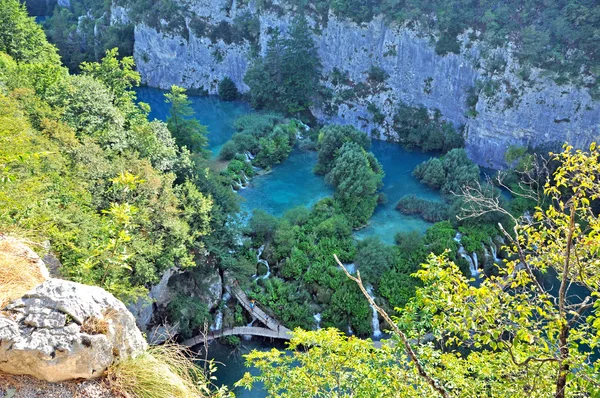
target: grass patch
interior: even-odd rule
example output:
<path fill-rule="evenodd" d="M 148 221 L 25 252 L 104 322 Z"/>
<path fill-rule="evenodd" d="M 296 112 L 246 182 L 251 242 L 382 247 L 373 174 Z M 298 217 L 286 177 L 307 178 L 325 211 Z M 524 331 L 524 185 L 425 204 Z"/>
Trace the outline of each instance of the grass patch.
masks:
<path fill-rule="evenodd" d="M 14 241 L 8 240 L 0 241 L 0 308 L 4 307 L 11 301 L 21 297 L 30 290 L 41 283 L 45 280 L 40 270 L 37 262 L 33 259 L 29 258 L 23 253 L 23 249 Z"/>
<path fill-rule="evenodd" d="M 134 358 L 129 358 L 112 365 L 107 372 L 107 380 L 114 390 L 134 398 L 192 398 L 222 396 L 227 398 L 227 393 L 219 394 L 211 393 L 210 384 L 201 368 L 197 367 L 187 355 L 186 349 L 176 345 L 166 345 L 151 347 L 148 351 Z"/>

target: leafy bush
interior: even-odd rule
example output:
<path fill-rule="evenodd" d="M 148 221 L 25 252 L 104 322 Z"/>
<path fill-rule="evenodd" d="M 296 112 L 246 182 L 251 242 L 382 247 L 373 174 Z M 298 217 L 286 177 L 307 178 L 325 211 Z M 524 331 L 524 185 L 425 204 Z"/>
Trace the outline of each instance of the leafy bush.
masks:
<path fill-rule="evenodd" d="M 436 189 L 440 189 L 443 194 L 460 193 L 463 186 L 475 183 L 479 178 L 479 167 L 472 162 L 468 157 L 464 149 L 453 149 L 440 159 L 433 158 L 418 165 L 413 171 L 413 175 L 422 182 Z"/>
<path fill-rule="evenodd" d="M 439 222 L 448 219 L 449 215 L 449 207 L 445 203 L 419 198 L 413 194 L 409 195 L 406 195 L 401 198 L 397 204 L 396 209 L 404 214 L 411 215 L 420 215 L 425 220 L 429 222 Z"/>
<path fill-rule="evenodd" d="M 442 120 L 441 115 L 438 110 L 431 115 L 425 107 L 412 107 L 401 103 L 393 117 L 394 124 L 393 126 L 398 135 L 400 142 L 405 146 L 410 149 L 420 148 L 424 151 L 439 151 L 446 152 L 454 148 L 463 147 L 464 141 L 460 133 L 456 131 L 452 123 Z"/>
<path fill-rule="evenodd" d="M 167 312 L 170 324 L 178 324 L 180 333 L 183 338 L 191 338 L 195 329 L 202 327 L 206 322 L 207 324 L 212 320 L 206 304 L 201 302 L 196 298 L 182 294 L 177 294 L 174 299 L 171 300 L 167 306 Z"/>
<path fill-rule="evenodd" d="M 373 82 L 376 83 L 383 83 L 389 76 L 389 74 L 382 68 L 378 66 L 374 65 L 372 65 L 368 71 L 368 79 Z"/>

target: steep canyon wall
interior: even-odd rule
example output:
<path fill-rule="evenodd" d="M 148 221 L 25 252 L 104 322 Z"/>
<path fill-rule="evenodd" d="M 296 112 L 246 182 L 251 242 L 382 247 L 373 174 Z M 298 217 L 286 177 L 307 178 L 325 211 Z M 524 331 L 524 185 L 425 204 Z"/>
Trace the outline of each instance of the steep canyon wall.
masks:
<path fill-rule="evenodd" d="M 557 85 L 540 70 L 533 69 L 525 79 L 517 73 L 522 69 L 511 55 L 510 45 L 503 49 L 488 49 L 482 42 L 468 40 L 474 35 L 463 35 L 461 54 L 437 55 L 430 37 L 417 30 L 386 23 L 381 16 L 368 23 L 358 25 L 330 14 L 326 23 L 311 21 L 315 29 L 315 39 L 323 67 L 325 85 L 331 89 L 332 97 L 327 103 L 315 105 L 313 112 L 321 121 L 351 124 L 377 137 L 394 139 L 393 114 L 400 101 L 412 106 L 422 105 L 430 109 L 438 109 L 445 118 L 457 125 L 464 125 L 467 151 L 473 160 L 483 166 L 500 167 L 504 164 L 503 153 L 509 145 L 522 145 L 534 147 L 554 145 L 567 141 L 571 144 L 582 147 L 600 138 L 600 101 L 593 101 L 586 90 L 569 85 Z M 186 22 L 189 37 L 164 33 L 140 23 L 135 28 L 135 59 L 144 83 L 154 87 L 167 88 L 174 84 L 190 88 L 202 88 L 212 94 L 216 93 L 219 81 L 228 75 L 242 92 L 249 90 L 242 80 L 256 53 L 264 53 L 271 32 L 276 27 L 285 33 L 291 22 L 293 12 L 280 3 L 274 10 L 257 10 L 253 2 L 240 6 L 227 0 L 193 0 L 190 10 L 208 26 L 234 25 L 238 16 L 249 15 L 259 20 L 260 32 L 256 42 L 224 40 L 206 35 L 196 36 L 188 18 Z M 390 76 L 383 82 L 373 83 L 368 80 L 368 71 L 373 64 L 381 68 Z M 338 83 L 332 77 L 334 69 L 345 75 L 345 83 Z M 373 121 L 373 109 L 382 114 L 377 123 Z M 501 68 L 494 67 L 489 59 L 501 60 Z M 488 81 L 488 90 L 479 89 Z M 481 57 L 482 52 L 495 56 Z"/>

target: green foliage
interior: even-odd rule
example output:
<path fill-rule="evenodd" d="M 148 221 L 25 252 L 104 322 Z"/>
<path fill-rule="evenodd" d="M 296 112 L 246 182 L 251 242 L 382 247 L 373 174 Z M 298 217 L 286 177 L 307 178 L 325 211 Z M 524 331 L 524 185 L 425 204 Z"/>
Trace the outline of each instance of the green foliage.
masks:
<path fill-rule="evenodd" d="M 406 215 L 420 215 L 425 220 L 429 222 L 439 222 L 448 219 L 449 215 L 449 208 L 447 204 L 436 201 L 420 198 L 412 194 L 401 197 L 395 208 Z"/>
<path fill-rule="evenodd" d="M 334 161 L 332 169 L 326 176 L 326 181 L 334 186 L 335 190 L 334 199 L 354 227 L 365 225 L 377 206 L 378 197 L 377 190 L 382 186 L 383 172 L 381 166 L 371 153 L 366 153 L 360 145 L 354 142 L 347 142 L 341 147 L 338 155 Z"/>
<path fill-rule="evenodd" d="M 413 171 L 413 175 L 422 182 L 436 189 L 440 189 L 443 194 L 449 194 L 454 193 L 459 194 L 464 186 L 476 183 L 479 179 L 479 167 L 472 162 L 468 157 L 464 149 L 453 149 L 441 158 L 433 158 L 418 165 Z"/>
<path fill-rule="evenodd" d="M 310 296 L 305 286 L 301 283 L 290 281 L 284 281 L 278 278 L 270 278 L 264 282 L 264 290 L 256 290 L 253 296 L 261 303 L 271 309 L 274 313 L 276 318 L 287 327 L 293 328 L 298 327 L 307 328 L 311 328 L 314 322 L 312 309 L 310 305 Z"/>
<path fill-rule="evenodd" d="M 36 23 L 34 18 L 28 16 L 25 5 L 16 0 L 2 0 L 0 7 L 0 43 L 0 51 L 9 55 L 18 62 L 58 64 L 59 60 L 55 48 L 46 41 L 45 35 L 40 26 Z"/>
<path fill-rule="evenodd" d="M 218 157 L 223 160 L 229 160 L 237 156 L 240 161 L 246 162 L 245 154 L 248 153 L 253 156 L 252 165 L 263 168 L 269 168 L 287 159 L 294 145 L 299 129 L 297 121 L 293 119 L 287 120 L 276 114 L 252 114 L 241 116 L 233 122 L 237 131 L 230 140 L 222 148 Z M 231 163 L 224 174 L 230 177 L 234 181 L 241 176 L 238 171 L 232 170 Z M 249 162 L 243 173 L 250 177 L 254 172 Z"/>
<path fill-rule="evenodd" d="M 236 209 L 237 204 L 208 182 L 214 175 L 206 170 L 196 175 L 188 150 L 179 150 L 164 123 L 147 121 L 147 109 L 136 106 L 131 88 L 140 80 L 129 58 L 118 61 L 116 50 L 110 51 L 101 63 L 86 63 L 83 76 L 70 76 L 57 64 L 49 63 L 45 49 L 51 45 L 41 43 L 39 53 L 32 52 L 18 63 L 6 53 L 0 51 L 0 122 L 2 132 L 0 136 L 0 229 L 7 233 L 26 236 L 35 241 L 48 241 L 63 265 L 61 272 L 63 277 L 79 282 L 103 287 L 123 300 L 133 300 L 146 292 L 146 287 L 157 283 L 165 270 L 175 266 L 182 268 L 193 267 L 206 250 L 214 248 L 208 235 L 212 230 L 220 232 L 226 218 L 224 212 Z M 23 29 L 22 37 L 37 37 L 38 25 L 23 23 L 18 26 L 8 23 L 0 25 L 0 38 L 16 34 L 5 29 Z M 14 17 L 14 21 L 26 21 L 23 8 L 6 5 L 0 13 L 10 10 L 21 14 Z"/>
<path fill-rule="evenodd" d="M 441 114 L 437 111 L 430 115 L 428 110 L 424 107 L 411 107 L 405 104 L 401 103 L 393 117 L 394 123 L 394 129 L 397 133 L 400 141 L 403 145 L 410 149 L 414 149 L 419 148 L 424 151 L 439 151 L 446 152 L 454 148 L 458 148 L 464 146 L 464 141 L 460 133 L 456 131 L 452 123 L 446 121 L 441 118 Z"/>
<path fill-rule="evenodd" d="M 110 3 L 97 1 L 73 2 L 71 8 L 55 7 L 51 17 L 46 20 L 43 25 L 51 42 L 57 46 L 63 63 L 72 72 L 78 72 L 80 63 L 85 62 L 99 61 L 104 55 L 107 50 L 117 47 L 120 54 L 128 57 L 133 55 L 133 24 L 111 24 L 110 17 Z"/>
<path fill-rule="evenodd" d="M 178 293 L 169 303 L 167 307 L 168 318 L 170 323 L 179 325 L 179 332 L 183 338 L 191 338 L 194 330 L 204 325 L 208 326 L 211 320 L 211 319 L 207 306 L 196 298 Z"/>
<path fill-rule="evenodd" d="M 253 215 L 249 222 L 249 227 L 252 233 L 257 244 L 263 244 L 267 241 L 271 240 L 274 234 L 279 222 L 277 218 L 265 212 L 264 210 L 259 209 L 254 211 Z"/>
<path fill-rule="evenodd" d="M 205 153 L 208 143 L 206 126 L 202 126 L 197 120 L 189 117 L 193 115 L 193 111 L 190 105 L 190 101 L 185 93 L 186 89 L 173 85 L 169 93 L 165 94 L 166 102 L 171 104 L 170 116 L 167 120 L 167 125 L 171 133 L 180 147 L 185 147 L 192 152 Z"/>
<path fill-rule="evenodd" d="M 333 167 L 333 163 L 341 148 L 345 143 L 352 142 L 359 144 L 363 149 L 368 150 L 370 147 L 370 140 L 366 134 L 349 125 L 327 125 L 320 130 L 317 147 L 318 151 L 318 160 L 314 170 L 318 174 L 327 174 Z"/>
<path fill-rule="evenodd" d="M 357 244 L 357 253 L 354 261 L 358 268 L 364 280 L 368 283 L 375 285 L 379 282 L 383 274 L 391 268 L 393 261 L 393 254 L 391 246 L 387 246 L 377 237 L 369 237 Z"/>
<path fill-rule="evenodd" d="M 239 94 L 238 90 L 234 82 L 228 77 L 224 77 L 220 82 L 218 88 L 219 97 L 225 101 L 232 101 L 238 98 Z"/>
<path fill-rule="evenodd" d="M 382 68 L 378 66 L 374 65 L 372 65 L 368 71 L 367 73 L 368 75 L 368 79 L 373 82 L 376 83 L 383 83 L 389 76 L 386 71 Z"/>
<path fill-rule="evenodd" d="M 139 74 L 133 70 L 134 66 L 134 62 L 133 57 L 125 57 L 118 61 L 118 48 L 107 50 L 105 56 L 100 63 L 92 62 L 86 62 L 82 63 L 81 68 L 83 74 L 91 76 L 105 85 L 111 92 L 115 100 L 115 105 L 122 106 L 126 103 L 131 102 L 136 98 L 131 88 L 139 85 L 141 79 Z"/>
<path fill-rule="evenodd" d="M 313 41 L 307 21 L 303 16 L 295 18 L 287 38 L 282 38 L 278 31 L 274 32 L 269 41 L 265 57 L 257 59 L 254 64 L 248 71 L 244 80 L 250 88 L 250 99 L 253 106 L 259 109 L 265 108 L 288 114 L 300 114 L 307 111 L 312 104 L 314 95 L 318 91 L 321 66 L 315 45 Z"/>
<path fill-rule="evenodd" d="M 275 349 L 266 352 L 254 351 L 246 356 L 247 364 L 258 368 L 261 374 L 253 377 L 248 371 L 236 385 L 251 389 L 255 382 L 262 382 L 272 396 L 287 398 L 322 396 L 333 397 L 384 397 L 403 396 L 411 389 L 403 386 L 411 382 L 404 378 L 406 372 L 397 360 L 393 350 L 388 348 L 374 352 L 370 341 L 346 336 L 336 329 L 326 329 L 316 332 L 304 331 L 297 329 L 294 334 L 289 346 L 289 352 L 283 352 Z M 426 393 L 421 396 L 431 396 Z"/>
<path fill-rule="evenodd" d="M 599 361 L 595 348 L 600 342 L 598 271 L 600 241 L 597 235 L 599 220 L 591 204 L 598 198 L 600 165 L 595 142 L 588 151 L 575 151 L 567 145 L 561 153 L 551 155 L 560 164 L 544 188 L 544 195 L 550 200 L 547 206 L 537 207 L 533 216 L 534 222 L 518 222 L 513 229 L 515 235 L 508 245 L 509 259 L 498 271 L 500 275 L 487 277 L 475 286 L 447 256 L 447 249 L 443 248 L 441 254 L 431 254 L 416 275 L 422 282 L 413 298 L 397 310 L 395 337 L 402 337 L 403 342 L 420 341 L 427 332 L 434 340 L 434 344 L 411 343 L 410 351 L 402 344 L 375 349 L 365 346 L 358 349 L 337 331 L 325 330 L 314 332 L 296 331 L 291 346 L 293 350 L 299 344 L 307 348 L 284 354 L 276 350 L 266 353 L 253 352 L 247 357 L 250 363 L 260 368 L 262 374 L 256 378 L 246 374 L 239 384 L 249 386 L 256 380 L 263 381 L 271 394 L 345 396 L 371 396 L 376 388 L 393 386 L 393 391 L 385 391 L 382 396 L 422 397 L 439 395 L 440 391 L 450 397 L 512 397 L 516 396 L 543 397 L 594 396 L 597 392 Z M 442 222 L 429 229 L 424 240 L 429 245 L 451 240 L 454 232 L 449 222 Z M 480 244 L 492 231 L 471 228 L 463 231 L 471 235 L 473 242 L 464 244 Z M 393 278 L 387 274 L 382 281 L 382 288 Z M 362 392 L 363 383 L 369 383 L 369 392 Z M 369 372 L 363 377 L 352 377 L 362 372 Z M 437 392 L 431 391 L 431 384 L 436 384 Z M 395 376 L 387 381 L 390 370 Z"/>

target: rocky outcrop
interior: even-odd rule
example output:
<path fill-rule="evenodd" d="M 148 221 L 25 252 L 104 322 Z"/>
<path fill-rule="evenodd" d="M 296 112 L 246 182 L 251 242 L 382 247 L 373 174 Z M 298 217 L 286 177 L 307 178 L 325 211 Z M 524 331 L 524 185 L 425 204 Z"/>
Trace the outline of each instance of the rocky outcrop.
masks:
<path fill-rule="evenodd" d="M 538 71 L 533 71 L 526 81 L 518 76 L 520 66 L 511 58 L 511 49 L 490 49 L 477 40 L 471 42 L 464 34 L 461 54 L 437 55 L 431 44 L 431 36 L 405 27 L 387 24 L 381 16 L 361 26 L 330 14 L 326 26 L 316 26 L 315 39 L 323 66 L 324 83 L 334 91 L 333 106 L 316 107 L 313 112 L 321 121 L 351 124 L 367 132 L 394 138 L 392 123 L 393 115 L 399 101 L 414 106 L 423 105 L 430 109 L 438 109 L 444 117 L 458 126 L 465 125 L 467 151 L 474 161 L 484 166 L 499 167 L 504 164 L 503 155 L 508 145 L 540 146 L 551 143 L 568 141 L 577 146 L 583 146 L 595 139 L 600 139 L 600 102 L 592 100 L 586 90 L 568 85 L 558 85 Z M 217 92 L 218 81 L 228 75 L 242 92 L 249 90 L 242 78 L 252 60 L 250 42 L 226 43 L 222 40 L 195 36 L 188 20 L 189 39 L 176 35 L 165 34 L 142 24 L 136 26 L 134 56 L 143 81 L 150 86 L 167 88 L 174 84 Z M 209 26 L 235 23 L 235 18 L 246 13 L 258 16 L 260 24 L 259 49 L 264 53 L 270 32 L 276 27 L 285 33 L 290 23 L 292 12 L 282 3 L 274 1 L 275 10 L 257 12 L 253 1 L 242 7 L 227 0 L 195 0 L 189 8 Z M 354 99 L 344 98 L 340 95 L 345 87 L 335 87 L 330 76 L 335 68 L 347 75 L 351 89 L 364 82 L 367 88 Z M 367 72 L 372 64 L 381 67 L 390 77 L 383 83 L 376 85 L 369 83 Z M 475 91 L 476 107 L 466 104 L 477 81 L 489 81 L 494 81 L 494 93 Z M 506 67 L 498 71 L 479 55 L 482 50 L 498 53 Z M 384 121 L 377 123 L 373 122 L 373 108 L 384 114 Z"/>
<path fill-rule="evenodd" d="M 135 319 L 120 301 L 101 288 L 53 278 L 49 278 L 19 299 L 14 300 L 5 307 L 0 314 L 0 371 L 11 374 L 28 375 L 51 382 L 82 378 L 87 379 L 99 377 L 115 360 L 136 355 L 147 348 L 146 342 L 135 324 Z"/>

